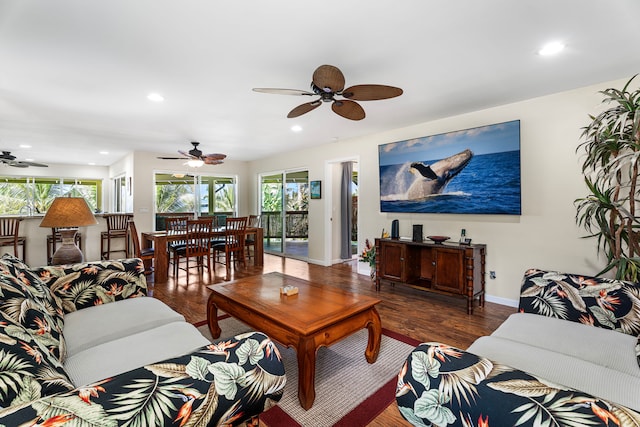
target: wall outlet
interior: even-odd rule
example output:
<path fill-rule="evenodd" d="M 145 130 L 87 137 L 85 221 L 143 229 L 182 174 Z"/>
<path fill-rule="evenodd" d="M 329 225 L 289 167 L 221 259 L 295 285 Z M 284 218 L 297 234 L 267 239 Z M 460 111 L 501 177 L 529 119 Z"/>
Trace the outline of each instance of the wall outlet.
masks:
<path fill-rule="evenodd" d="M 495 279 L 496 277 L 496 272 L 494 271 L 490 271 L 490 279 Z"/>

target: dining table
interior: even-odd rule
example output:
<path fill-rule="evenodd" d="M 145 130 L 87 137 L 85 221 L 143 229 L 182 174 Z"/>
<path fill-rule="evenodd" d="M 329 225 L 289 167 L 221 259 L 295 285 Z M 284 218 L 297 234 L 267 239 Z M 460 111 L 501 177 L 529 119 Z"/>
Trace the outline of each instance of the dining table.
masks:
<path fill-rule="evenodd" d="M 141 233 L 141 244 L 143 248 L 154 248 L 154 257 L 153 261 L 154 279 L 154 284 L 165 283 L 168 281 L 168 269 L 169 263 L 168 246 L 169 242 L 184 240 L 186 232 L 182 231 L 176 232 L 169 232 L 165 231 L 150 231 Z M 264 262 L 263 227 L 247 227 L 245 231 L 245 236 L 255 235 L 255 253 L 253 257 L 254 262 L 254 266 L 263 266 Z M 224 238 L 225 234 L 225 227 L 217 227 L 212 229 L 212 237 L 219 237 Z M 230 259 L 225 259 L 227 272 L 230 271 Z"/>

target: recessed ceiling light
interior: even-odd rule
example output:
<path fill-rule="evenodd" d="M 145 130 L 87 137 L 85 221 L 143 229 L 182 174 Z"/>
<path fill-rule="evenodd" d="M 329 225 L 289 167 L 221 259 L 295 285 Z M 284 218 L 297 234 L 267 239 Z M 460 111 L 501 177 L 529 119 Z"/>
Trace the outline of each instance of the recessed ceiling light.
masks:
<path fill-rule="evenodd" d="M 94 162 L 89 162 L 88 165 L 89 165 L 93 166 L 97 164 Z"/>
<path fill-rule="evenodd" d="M 550 42 L 542 47 L 538 52 L 539 55 L 546 56 L 554 55 L 560 52 L 565 48 L 565 44 L 561 42 Z"/>
<path fill-rule="evenodd" d="M 299 125 L 295 125 L 291 127 L 291 130 L 294 132 L 300 132 L 302 131 L 302 127 Z"/>
<path fill-rule="evenodd" d="M 25 161 L 32 162 L 35 160 L 32 158 L 26 158 Z"/>
<path fill-rule="evenodd" d="M 157 93 L 151 93 L 147 95 L 147 99 L 154 102 L 160 102 L 164 101 L 164 97 L 161 95 Z"/>
<path fill-rule="evenodd" d="M 99 154 L 103 155 L 107 155 L 110 153 L 107 151 L 100 151 Z"/>
<path fill-rule="evenodd" d="M 25 144 L 20 144 L 19 147 L 22 148 L 30 148 L 33 146 Z"/>

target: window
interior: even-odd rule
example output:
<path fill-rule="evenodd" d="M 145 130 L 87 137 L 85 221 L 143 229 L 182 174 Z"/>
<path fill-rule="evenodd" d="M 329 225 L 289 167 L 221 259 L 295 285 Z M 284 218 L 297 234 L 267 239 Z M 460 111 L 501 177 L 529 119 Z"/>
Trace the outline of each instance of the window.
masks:
<path fill-rule="evenodd" d="M 235 215 L 236 210 L 236 177 L 207 176 L 159 173 L 155 175 L 156 213 L 170 213 L 193 212 L 198 211 L 200 215 L 217 214 Z"/>
<path fill-rule="evenodd" d="M 29 177 L 0 177 L 0 215 L 32 215 L 45 213 L 50 205 L 56 197 L 64 196 L 83 197 L 93 211 L 101 210 L 102 188 L 102 181 L 90 179 L 35 178 Z"/>
<path fill-rule="evenodd" d="M 114 178 L 113 183 L 113 212 L 120 213 L 126 212 L 126 177 L 123 175 L 118 177 Z"/>

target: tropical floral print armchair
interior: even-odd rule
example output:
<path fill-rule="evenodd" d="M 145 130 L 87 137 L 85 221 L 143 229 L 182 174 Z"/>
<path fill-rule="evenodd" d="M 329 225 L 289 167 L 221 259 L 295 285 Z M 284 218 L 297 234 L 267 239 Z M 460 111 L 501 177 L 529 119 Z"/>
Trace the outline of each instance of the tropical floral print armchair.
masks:
<path fill-rule="evenodd" d="M 286 380 L 279 352 L 267 336 L 256 331 L 206 346 L 188 355 L 152 364 L 88 385 L 74 386 L 64 369 L 65 343 L 63 332 L 65 314 L 91 306 L 147 296 L 143 263 L 138 259 L 107 261 L 31 269 L 14 257 L 5 254 L 0 260 L 0 426 L 65 426 L 170 425 L 181 426 L 237 425 L 267 409 L 281 398 Z"/>
<path fill-rule="evenodd" d="M 441 343 L 422 343 L 409 355 L 398 376 L 396 398 L 401 415 L 415 426 L 499 427 L 504 426 L 640 426 L 640 413 L 620 405 L 545 380 L 513 368 Z M 635 336 L 640 335 L 640 284 L 539 270 L 528 270 L 523 278 L 519 311 L 553 317 L 614 330 Z"/>

